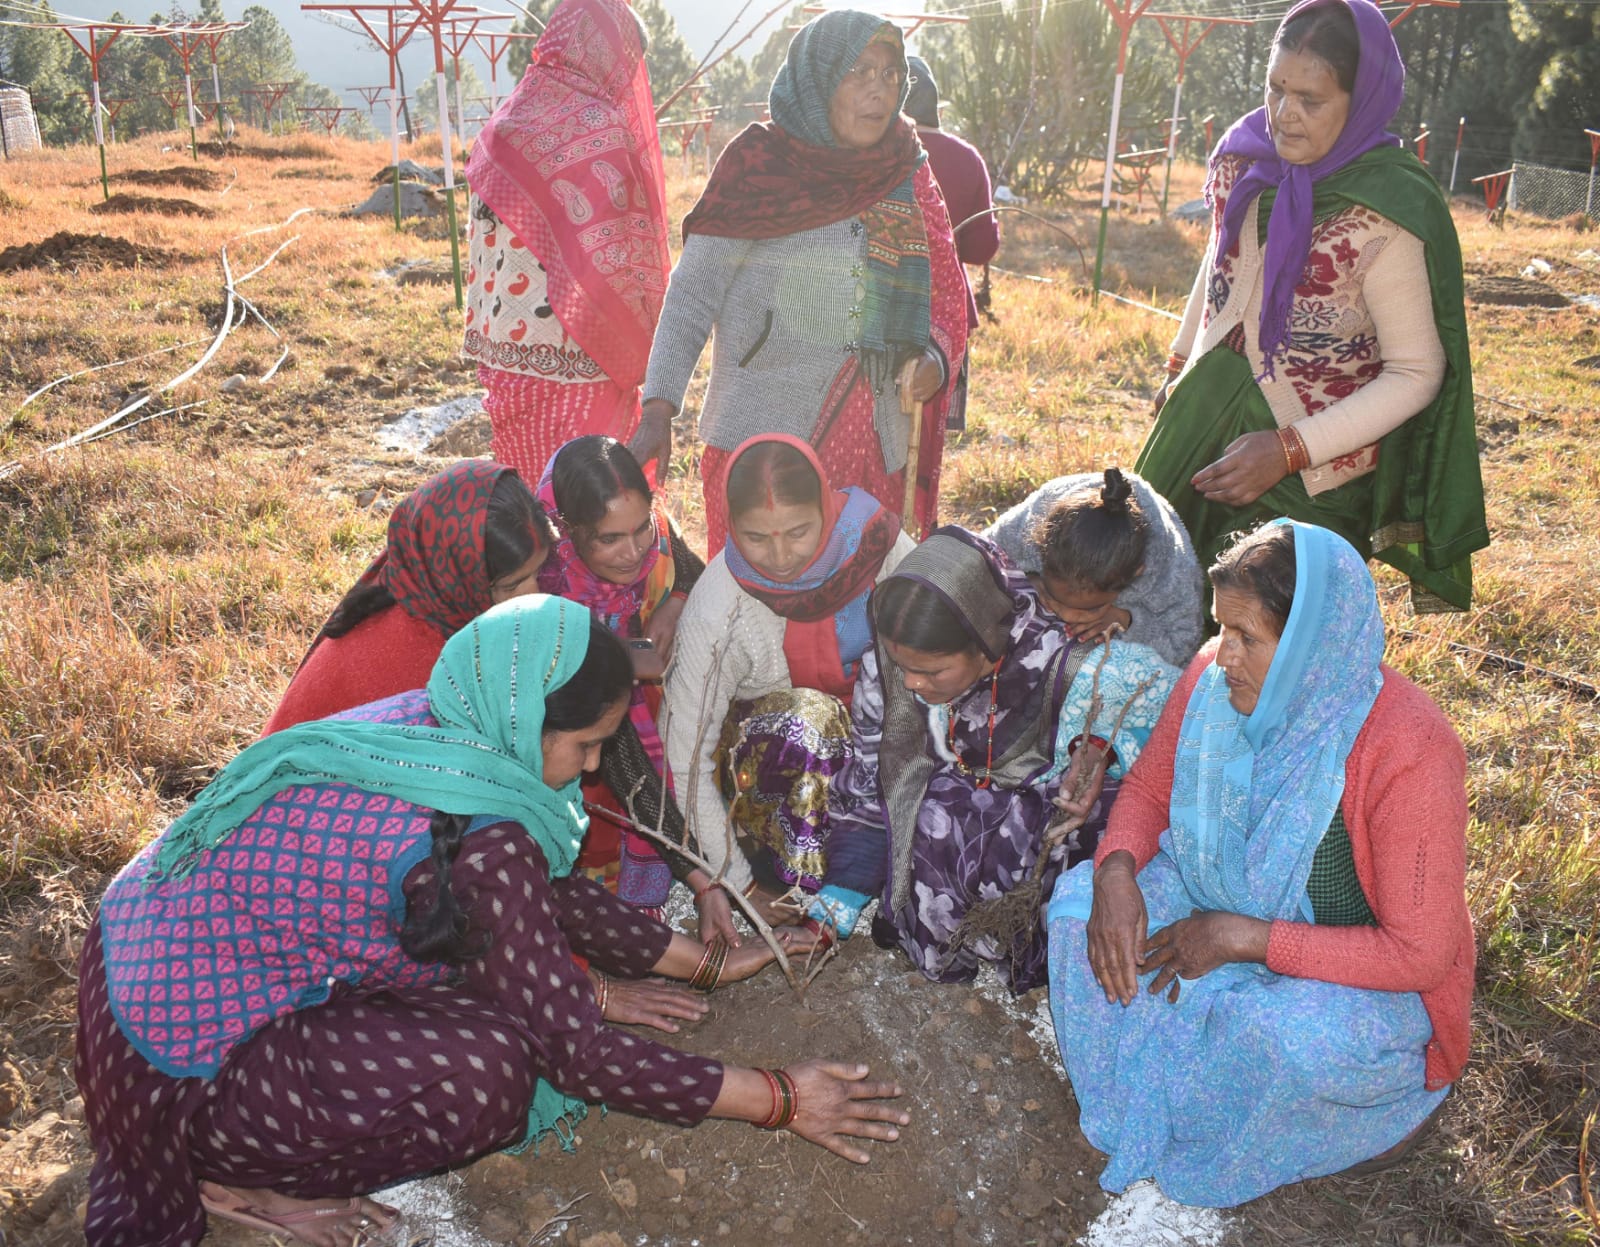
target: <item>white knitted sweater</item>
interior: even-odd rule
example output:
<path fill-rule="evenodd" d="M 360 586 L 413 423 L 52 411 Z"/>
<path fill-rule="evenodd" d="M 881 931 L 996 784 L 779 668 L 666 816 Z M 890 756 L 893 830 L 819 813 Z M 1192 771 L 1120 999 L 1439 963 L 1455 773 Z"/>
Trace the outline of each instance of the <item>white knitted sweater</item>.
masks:
<path fill-rule="evenodd" d="M 731 840 L 725 804 L 717 784 L 714 754 L 729 709 L 736 700 L 748 700 L 793 687 L 783 646 L 786 623 L 780 616 L 741 589 L 719 552 L 692 589 L 677 628 L 659 725 L 677 796 L 709 862 L 720 869 L 726 857 L 725 876 L 731 885 L 743 888 L 750 880 L 750 868 L 742 853 L 726 853 Z M 885 578 L 916 545 L 903 531 L 885 558 L 878 580 Z"/>

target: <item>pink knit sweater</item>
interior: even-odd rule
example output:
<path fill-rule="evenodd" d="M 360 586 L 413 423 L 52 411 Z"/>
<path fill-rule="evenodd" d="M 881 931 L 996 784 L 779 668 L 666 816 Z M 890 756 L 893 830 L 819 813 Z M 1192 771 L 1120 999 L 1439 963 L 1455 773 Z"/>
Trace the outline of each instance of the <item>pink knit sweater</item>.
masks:
<path fill-rule="evenodd" d="M 1464 749 L 1447 719 L 1425 692 L 1385 664 L 1382 689 L 1348 756 L 1342 805 L 1357 874 L 1378 926 L 1333 927 L 1281 920 L 1272 922 L 1266 964 L 1273 972 L 1367 989 L 1419 992 L 1434 1028 L 1426 1053 L 1426 1086 L 1431 1090 L 1456 1081 L 1468 1054 L 1475 957 L 1474 937 L 1465 897 L 1465 831 L 1467 820 Z M 1217 653 L 1215 640 L 1200 651 L 1177 685 L 1141 756 L 1125 778 L 1096 855 L 1096 864 L 1118 849 L 1132 853 L 1140 869 L 1156 854 L 1159 837 L 1170 825 L 1169 804 L 1180 727 L 1195 683 Z"/>

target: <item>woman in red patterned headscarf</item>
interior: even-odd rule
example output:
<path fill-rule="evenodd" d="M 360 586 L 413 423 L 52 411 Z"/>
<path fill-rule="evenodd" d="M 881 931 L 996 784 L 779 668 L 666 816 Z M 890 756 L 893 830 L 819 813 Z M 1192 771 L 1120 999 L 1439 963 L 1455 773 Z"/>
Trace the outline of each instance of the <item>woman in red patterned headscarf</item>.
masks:
<path fill-rule="evenodd" d="M 550 519 L 516 471 L 488 460 L 466 460 L 434 476 L 399 503 L 391 514 L 385 548 L 346 594 L 317 635 L 263 732 L 269 734 L 304 721 L 318 719 L 425 685 L 446 640 L 489 607 L 511 597 L 538 591 L 537 575 L 558 537 Z"/>
<path fill-rule="evenodd" d="M 627 441 L 638 424 L 639 394 L 670 268 L 662 163 L 644 57 L 647 35 L 624 0 L 563 0 L 540 35 L 524 78 L 479 135 L 465 171 L 472 192 L 469 291 L 463 354 L 478 363 L 492 425 L 494 456 L 536 482 L 555 449 L 579 435 L 605 434 Z"/>

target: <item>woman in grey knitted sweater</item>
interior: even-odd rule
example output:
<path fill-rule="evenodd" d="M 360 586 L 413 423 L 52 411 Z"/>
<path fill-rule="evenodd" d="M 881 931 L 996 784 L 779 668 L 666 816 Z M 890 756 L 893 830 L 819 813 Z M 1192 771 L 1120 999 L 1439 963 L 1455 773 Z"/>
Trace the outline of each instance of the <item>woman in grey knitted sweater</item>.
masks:
<path fill-rule="evenodd" d="M 859 486 L 897 513 L 904 507 L 909 428 L 896 387 L 908 372 L 911 398 L 925 402 L 916 471 L 916 515 L 903 524 L 912 533 L 933 526 L 948 380 L 958 371 L 966 347 L 965 288 L 944 204 L 912 125 L 900 113 L 908 79 L 899 29 L 872 14 L 835 10 L 812 21 L 795 37 L 769 96 L 773 122 L 749 126 L 724 151 L 700 201 L 684 222 L 685 247 L 671 278 L 644 383 L 643 421 L 632 447 L 641 463 L 670 453 L 671 425 L 707 339 L 714 336 L 711 379 L 700 419 L 709 549 L 721 549 L 726 531 L 726 501 L 717 495 L 730 451 L 754 434 L 787 434 L 808 441 L 839 488 Z"/>

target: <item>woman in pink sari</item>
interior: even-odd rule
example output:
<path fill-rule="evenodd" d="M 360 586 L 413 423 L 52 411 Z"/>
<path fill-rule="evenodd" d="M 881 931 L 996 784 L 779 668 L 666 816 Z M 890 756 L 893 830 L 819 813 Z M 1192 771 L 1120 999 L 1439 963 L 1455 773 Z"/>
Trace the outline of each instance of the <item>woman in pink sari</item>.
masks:
<path fill-rule="evenodd" d="M 463 354 L 478 364 L 492 426 L 494 456 L 536 482 L 555 449 L 578 436 L 602 433 L 626 441 L 639 423 L 639 392 L 670 269 L 663 172 L 644 54 L 647 36 L 624 0 L 564 0 L 549 19 L 522 80 L 477 138 L 465 172 L 472 193 L 469 286 Z"/>

